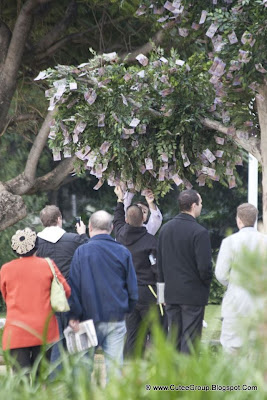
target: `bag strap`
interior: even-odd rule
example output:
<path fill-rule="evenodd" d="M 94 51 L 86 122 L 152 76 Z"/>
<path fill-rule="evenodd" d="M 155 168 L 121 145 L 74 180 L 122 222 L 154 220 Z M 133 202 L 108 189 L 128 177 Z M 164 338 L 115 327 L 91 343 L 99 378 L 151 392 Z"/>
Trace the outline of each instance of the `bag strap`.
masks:
<path fill-rule="evenodd" d="M 48 263 L 52 273 L 55 279 L 58 281 L 58 278 L 55 270 L 50 258 L 45 258 L 45 259 Z"/>

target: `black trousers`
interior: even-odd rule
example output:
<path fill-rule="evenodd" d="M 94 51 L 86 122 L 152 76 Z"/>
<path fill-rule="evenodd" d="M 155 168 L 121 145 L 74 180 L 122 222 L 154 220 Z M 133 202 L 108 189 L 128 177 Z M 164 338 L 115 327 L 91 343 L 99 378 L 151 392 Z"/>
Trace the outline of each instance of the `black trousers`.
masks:
<path fill-rule="evenodd" d="M 28 367 L 26 368 L 31 368 L 34 364 L 34 363 L 41 352 L 42 347 L 40 346 L 31 346 L 33 347 L 18 348 L 12 349 L 10 350 L 10 354 L 16 361 L 18 365 L 14 367 L 14 370 L 17 370 L 17 367 L 23 368 Z M 48 361 L 49 359 L 50 361 L 51 349 L 48 349 L 45 354 Z"/>
<path fill-rule="evenodd" d="M 166 310 L 168 321 L 169 333 L 170 337 L 175 338 L 175 344 L 178 351 L 189 354 L 194 346 L 197 339 L 201 337 L 205 306 L 181 305 L 174 304 L 176 305 L 166 305 Z"/>
<path fill-rule="evenodd" d="M 142 322 L 146 320 L 148 313 L 154 306 L 159 314 L 159 320 L 163 330 L 167 333 L 167 320 L 165 310 L 163 316 L 161 316 L 159 310 L 159 306 L 155 304 L 155 300 L 153 304 L 142 304 L 138 302 L 135 307 L 135 308 L 131 313 L 126 315 L 126 327 L 127 331 L 126 340 L 124 348 L 124 356 L 127 357 L 134 355 L 135 350 L 138 339 L 138 335 Z M 149 327 L 148 327 L 146 332 L 142 346 L 142 351 L 144 351 L 147 343 L 150 339 L 151 333 Z"/>

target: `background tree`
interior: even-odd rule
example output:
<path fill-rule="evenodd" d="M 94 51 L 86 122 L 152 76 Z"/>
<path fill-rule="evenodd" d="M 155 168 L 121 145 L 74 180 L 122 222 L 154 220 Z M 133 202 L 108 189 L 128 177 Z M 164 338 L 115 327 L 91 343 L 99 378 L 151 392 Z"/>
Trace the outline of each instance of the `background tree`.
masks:
<path fill-rule="evenodd" d="M 154 14 L 159 30 L 168 31 L 173 43 L 185 57 L 193 52 L 204 51 L 206 60 L 211 60 L 212 64 L 209 70 L 210 77 L 209 81 L 214 87 L 215 93 L 214 102 L 209 111 L 200 121 L 206 127 L 222 134 L 230 136 L 232 141 L 255 156 L 262 166 L 263 215 L 265 232 L 267 228 L 267 204 L 266 171 L 267 167 L 266 154 L 267 122 L 266 41 L 267 37 L 266 16 L 267 1 L 231 0 L 195 2 L 185 1 L 159 1 L 153 2 L 143 1 L 138 11 L 139 15 Z"/>
<path fill-rule="evenodd" d="M 160 3 L 146 2 L 148 10 L 157 15 L 164 14 L 157 22 L 164 20 L 164 28 L 171 28 L 170 35 L 181 37 L 176 46 L 180 53 L 172 50 L 167 57 L 160 48 L 149 59 L 143 54 L 137 55 L 138 65 L 128 66 L 132 55 L 122 64 L 114 54 L 99 56 L 77 67 L 58 66 L 55 70 L 48 70 L 39 75 L 38 79 L 48 78 L 51 88 L 46 94 L 50 99 L 50 109 L 54 109 L 56 103 L 61 104 L 50 132 L 55 159 L 60 159 L 60 150 L 64 150 L 64 158 L 76 153 L 85 169 L 100 179 L 97 189 L 101 186 L 105 177 L 111 186 L 123 181 L 128 188 L 138 190 L 150 187 L 157 194 L 165 195 L 170 188 L 170 181 L 190 187 L 189 177 L 196 174 L 198 183 L 201 187 L 210 179 L 228 182 L 230 189 L 236 185 L 234 171 L 235 165 L 241 163 L 237 145 L 253 154 L 262 162 L 264 153 L 265 124 L 263 122 L 266 103 L 264 96 L 265 86 L 264 75 L 266 71 L 262 64 L 266 62 L 263 53 L 266 40 L 265 7 L 264 2 L 224 1 L 224 7 L 216 8 L 208 2 L 193 5 L 187 1 L 164 2 L 161 10 L 157 8 Z M 137 12 L 140 16 L 146 12 L 146 6 L 142 4 Z M 206 127 L 223 133 L 225 137 L 215 135 Z M 265 188 L 263 184 L 263 203 L 265 208 Z M 202 10 L 203 5 L 207 5 L 208 10 Z M 263 183 L 265 174 L 263 165 Z"/>
<path fill-rule="evenodd" d="M 65 182 L 73 168 L 73 158 L 65 160 L 59 165 L 55 165 L 45 149 L 50 124 L 53 117 L 53 112 L 47 114 L 46 105 L 43 99 L 43 85 L 38 85 L 33 79 L 38 73 L 40 69 L 60 63 L 80 63 L 88 53 L 88 47 L 92 46 L 99 52 L 115 50 L 121 52 L 128 52 L 150 38 L 149 22 L 140 21 L 133 15 L 139 3 L 138 1 L 125 1 L 121 6 L 120 1 L 99 1 L 87 0 L 79 2 L 72 0 L 63 0 L 59 2 L 48 0 L 2 0 L 0 6 L 0 137 L 2 147 L 8 146 L 10 140 L 18 144 L 23 137 L 26 141 L 25 152 L 26 156 L 16 170 L 12 171 L 12 176 L 1 176 L 0 189 L 0 230 L 12 225 L 26 216 L 27 208 L 22 196 L 55 189 Z M 14 160 L 18 159 L 16 151 L 20 151 L 16 145 L 13 150 Z M 44 152 L 47 161 L 42 161 Z"/>
<path fill-rule="evenodd" d="M 256 156 L 264 165 L 263 137 L 264 121 L 266 109 L 264 75 L 266 32 L 264 11 L 266 5 L 264 1 L 220 1 L 217 6 L 208 1 L 199 2 L 177 1 L 170 2 L 160 1 L 144 1 L 136 13 L 137 18 L 132 16 L 140 3 L 136 1 L 123 2 L 91 1 L 76 2 L 70 1 L 52 2 L 48 0 L 30 0 L 18 2 L 12 1 L 1 1 L 1 16 L 0 39 L 1 43 L 0 86 L 2 134 L 7 135 L 12 130 L 18 132 L 18 121 L 28 121 L 21 133 L 35 142 L 27 160 L 25 169 L 15 178 L 1 183 L 0 202 L 0 230 L 12 224 L 27 213 L 21 195 L 58 187 L 73 168 L 75 157 L 66 158 L 56 169 L 53 163 L 46 167 L 44 175 L 39 174 L 38 161 L 43 152 L 53 116 L 53 110 L 45 117 L 45 106 L 41 100 L 36 108 L 36 100 L 41 98 L 40 91 L 45 85 L 37 85 L 33 80 L 39 70 L 58 63 L 76 65 L 88 58 L 84 48 L 93 47 L 97 53 L 116 51 L 124 58 L 129 52 L 128 65 L 140 53 L 147 54 L 152 48 L 149 38 L 163 45 L 167 58 L 171 46 L 176 46 L 178 59 L 186 62 L 179 72 L 181 80 L 184 76 L 188 83 L 187 92 L 194 91 L 194 86 L 204 94 L 205 83 L 214 85 L 216 99 L 214 105 L 208 89 L 202 99 L 205 103 L 198 117 L 193 112 L 193 121 L 186 121 L 186 111 L 183 115 L 185 133 L 193 128 L 194 135 L 207 136 L 204 140 L 209 146 L 212 142 L 214 128 L 225 135 L 223 147 L 225 163 L 217 162 L 218 168 L 228 167 L 230 173 L 233 162 L 230 146 L 233 141 Z M 21 95 L 28 85 L 30 93 L 35 88 L 34 104 L 29 107 L 28 101 L 21 102 Z M 183 156 L 181 169 L 186 179 L 196 173 L 196 166 L 192 163 L 185 168 Z M 222 180 L 233 186 L 235 182 L 232 175 L 224 176 Z M 190 104 L 188 115 L 199 105 L 199 97 L 195 96 L 198 102 Z M 173 101 L 172 93 L 164 97 Z M 208 168 L 213 167 L 208 159 L 204 162 L 208 164 Z M 207 83 L 208 70 L 212 81 Z M 187 64 L 192 70 L 184 72 Z M 257 82 L 252 86 L 248 89 L 249 82 Z M 165 119 L 168 126 L 172 117 Z M 196 85 L 197 70 L 200 78 Z M 147 117 L 152 120 L 150 109 Z M 257 125 L 257 113 L 261 116 Z M 261 143 L 258 137 L 261 127 Z M 162 142 L 166 142 L 162 130 Z M 210 113 L 204 111 L 209 105 Z M 265 190 L 263 186 L 263 201 L 265 198 Z M 208 174 L 200 178 L 201 183 Z M 234 79 L 234 87 L 229 83 Z M 225 102 L 225 92 L 229 99 Z M 211 131 L 207 131 L 203 126 L 207 126 Z M 192 160 L 198 162 L 194 154 Z M 39 131 L 40 122 L 44 124 Z"/>

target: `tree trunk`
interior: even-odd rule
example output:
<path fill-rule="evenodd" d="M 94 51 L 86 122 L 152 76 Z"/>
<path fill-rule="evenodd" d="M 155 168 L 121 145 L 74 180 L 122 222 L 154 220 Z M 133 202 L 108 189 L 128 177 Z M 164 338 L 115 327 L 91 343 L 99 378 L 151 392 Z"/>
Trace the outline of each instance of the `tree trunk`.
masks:
<path fill-rule="evenodd" d="M 256 96 L 257 105 L 259 120 L 261 131 L 261 146 L 262 168 L 262 208 L 263 222 L 264 232 L 267 233 L 267 83 L 261 86 L 259 91 L 259 95 Z"/>
<path fill-rule="evenodd" d="M 14 224 L 20 220 L 26 217 L 27 213 L 26 207 L 21 196 L 15 195 L 5 190 L 3 186 L 0 183 L 0 230 L 3 230 L 8 227 Z"/>
<path fill-rule="evenodd" d="M 0 74 L 0 135 L 5 128 L 8 122 L 8 118 L 7 117 L 10 106 L 16 87 L 16 82 L 19 69 L 20 68 L 26 42 L 30 33 L 33 19 L 33 13 L 40 4 L 44 4 L 53 0 L 27 0 L 23 5 L 16 20 L 10 41 L 3 27 L 0 31 L 1 37 L 1 42 L 5 47 L 3 51 L 5 58 L 3 63 L 1 63 Z"/>

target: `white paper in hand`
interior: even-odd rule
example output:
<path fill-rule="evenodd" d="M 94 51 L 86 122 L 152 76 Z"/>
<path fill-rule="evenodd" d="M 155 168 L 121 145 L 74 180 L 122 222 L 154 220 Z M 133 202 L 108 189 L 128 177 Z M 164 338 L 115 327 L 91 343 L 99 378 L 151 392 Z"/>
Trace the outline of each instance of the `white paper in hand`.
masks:
<path fill-rule="evenodd" d="M 84 321 L 79 324 L 79 329 L 78 333 L 74 332 L 72 328 L 68 326 L 64 331 L 64 335 L 66 339 L 67 348 L 69 353 L 73 354 L 78 352 L 85 351 L 90 348 L 98 346 L 98 341 L 96 333 L 94 324 L 92 319 Z"/>

